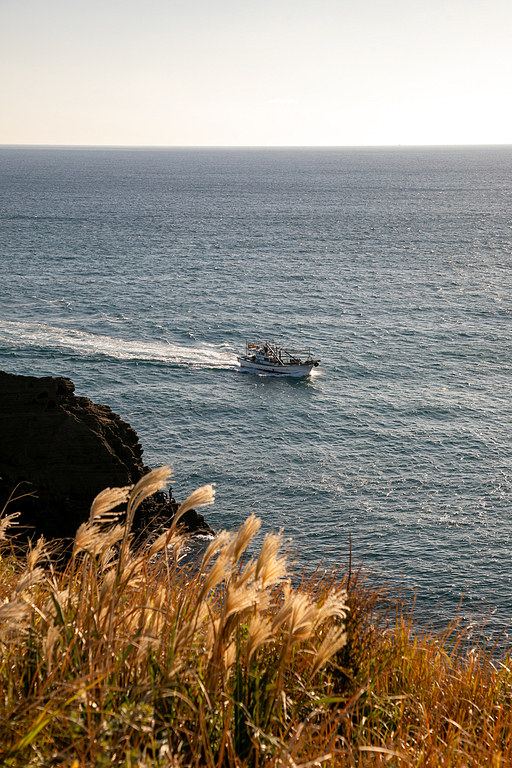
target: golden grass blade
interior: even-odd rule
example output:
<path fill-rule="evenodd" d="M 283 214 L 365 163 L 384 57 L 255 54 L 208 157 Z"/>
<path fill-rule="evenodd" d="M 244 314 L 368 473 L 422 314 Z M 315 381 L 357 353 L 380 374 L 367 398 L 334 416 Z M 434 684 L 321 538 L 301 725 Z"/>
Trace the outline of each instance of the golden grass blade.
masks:
<path fill-rule="evenodd" d="M 232 644 L 228 645 L 224 652 L 223 661 L 225 671 L 228 672 L 233 665 L 236 659 L 236 647 L 235 643 L 230 643 Z"/>
<path fill-rule="evenodd" d="M 53 624 L 48 627 L 46 635 L 43 642 L 43 651 L 44 657 L 48 670 L 51 670 L 52 666 L 54 648 L 60 638 L 60 633 L 58 628 Z"/>
<path fill-rule="evenodd" d="M 312 633 L 315 625 L 315 621 L 317 614 L 317 609 L 309 595 L 299 591 L 291 593 L 274 619 L 273 624 L 273 630 L 287 623 L 289 636 L 291 641 L 308 638 Z"/>
<path fill-rule="evenodd" d="M 165 487 L 172 474 L 172 466 L 169 464 L 148 473 L 133 487 L 129 497 L 127 512 L 127 530 L 130 530 L 135 511 L 144 499 L 152 495 Z"/>
<path fill-rule="evenodd" d="M 230 562 L 230 555 L 226 547 L 220 551 L 215 561 L 206 575 L 199 595 L 199 601 L 203 600 L 209 592 L 216 588 L 228 575 L 228 569 Z"/>
<path fill-rule="evenodd" d="M 214 503 L 215 499 L 215 491 L 214 484 L 209 484 L 195 490 L 179 507 L 172 521 L 172 528 L 174 529 L 179 521 L 187 511 L 194 508 L 206 506 Z"/>
<path fill-rule="evenodd" d="M 311 676 L 314 676 L 327 661 L 336 653 L 347 645 L 347 634 L 344 627 L 339 628 L 333 627 L 329 629 L 325 638 L 316 652 L 314 663 L 311 672 Z"/>
<path fill-rule="evenodd" d="M 234 614 L 244 615 L 249 610 L 254 610 L 258 605 L 260 598 L 260 592 L 253 586 L 238 588 L 231 583 L 228 587 L 224 607 L 224 616 L 226 619 Z"/>
<path fill-rule="evenodd" d="M 8 515 L 3 516 L 0 520 L 0 543 L 7 540 L 8 538 L 6 534 L 9 529 L 10 528 L 18 524 L 15 520 L 20 516 L 20 512 L 15 512 Z"/>
<path fill-rule="evenodd" d="M 232 534 L 227 531 L 220 531 L 210 543 L 207 548 L 203 556 L 201 566 L 201 571 L 204 572 L 208 564 L 213 557 L 231 541 Z"/>
<path fill-rule="evenodd" d="M 270 640 L 273 635 L 271 621 L 266 617 L 258 613 L 251 620 L 248 632 L 246 644 L 246 651 L 247 663 L 249 664 L 251 659 L 258 649 L 261 646 Z"/>
<path fill-rule="evenodd" d="M 150 560 L 159 552 L 165 549 L 172 550 L 173 556 L 179 558 L 179 554 L 186 542 L 188 536 L 174 533 L 172 527 L 158 536 L 150 545 L 147 555 Z"/>
<path fill-rule="evenodd" d="M 47 543 L 43 535 L 38 540 L 35 547 L 32 547 L 31 543 L 29 543 L 29 550 L 27 554 L 27 566 L 29 570 L 33 570 L 36 566 L 39 561 L 44 558 L 48 556 L 49 552 L 47 547 Z"/>
<path fill-rule="evenodd" d="M 208 505 L 213 504 L 215 500 L 215 484 L 209 484 L 195 490 L 178 508 L 178 512 L 182 513 L 196 507 L 202 507 Z"/>
<path fill-rule="evenodd" d="M 93 523 L 83 523 L 79 528 L 75 537 L 73 556 L 82 551 L 94 556 L 102 554 L 116 543 L 122 539 L 125 533 L 125 525 L 117 525 L 105 530 Z"/>
<path fill-rule="evenodd" d="M 254 512 L 245 522 L 233 538 L 231 546 L 231 554 L 233 562 L 235 566 L 240 556 L 247 548 L 250 542 L 259 530 L 261 526 L 261 520 L 254 515 Z"/>
<path fill-rule="evenodd" d="M 0 606 L 0 622 L 17 622 L 26 620 L 32 613 L 32 609 L 23 599 L 18 599 L 13 601 L 5 603 Z"/>
<path fill-rule="evenodd" d="M 324 621 L 329 618 L 335 617 L 342 620 L 345 620 L 350 609 L 346 603 L 347 597 L 347 593 L 345 589 L 334 590 L 327 595 L 323 603 L 319 608 L 315 622 L 315 629 Z"/>
<path fill-rule="evenodd" d="M 126 503 L 134 486 L 131 485 L 119 488 L 108 488 L 99 493 L 92 502 L 90 513 L 89 522 L 99 522 L 98 519 L 104 516 L 118 505 Z"/>
<path fill-rule="evenodd" d="M 41 568 L 35 568 L 35 569 L 24 572 L 18 581 L 15 587 L 15 592 L 19 594 L 29 589 L 33 586 L 42 582 L 45 578 L 45 571 Z"/>

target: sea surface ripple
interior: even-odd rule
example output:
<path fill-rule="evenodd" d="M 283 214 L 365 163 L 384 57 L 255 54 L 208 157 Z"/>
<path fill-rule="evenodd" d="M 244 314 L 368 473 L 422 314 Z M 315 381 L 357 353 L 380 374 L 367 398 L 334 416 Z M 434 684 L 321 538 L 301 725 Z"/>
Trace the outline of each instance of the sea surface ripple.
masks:
<path fill-rule="evenodd" d="M 79 394 L 109 405 L 138 431 L 149 466 L 173 462 L 177 499 L 206 482 L 217 482 L 217 502 L 205 515 L 214 527 L 236 528 L 252 511 L 261 516 L 265 530 L 282 528 L 303 568 L 347 562 L 350 534 L 354 559 L 390 584 L 411 591 L 426 614 L 449 618 L 458 607 L 489 615 L 489 632 L 507 632 L 512 613 L 511 553 L 512 181 L 512 147 L 337 149 L 34 149 L 0 147 L 0 246 L 3 298 L 0 314 L 0 368 L 17 374 L 70 376 Z M 296 347 L 310 346 L 322 365 L 309 379 L 287 379 L 239 373 L 235 359 L 248 338 L 272 338 Z"/>

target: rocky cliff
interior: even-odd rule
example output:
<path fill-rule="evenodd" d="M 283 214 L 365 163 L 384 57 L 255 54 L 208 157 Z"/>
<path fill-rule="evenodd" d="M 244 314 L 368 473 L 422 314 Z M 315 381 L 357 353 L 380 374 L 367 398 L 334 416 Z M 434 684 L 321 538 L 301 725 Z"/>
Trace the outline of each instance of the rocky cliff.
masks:
<path fill-rule="evenodd" d="M 90 505 L 95 496 L 106 487 L 123 486 L 137 482 L 148 469 L 142 462 L 142 449 L 135 431 L 107 406 L 94 404 L 89 398 L 75 396 L 73 382 L 66 378 L 18 376 L 0 371 L 0 509 L 17 485 L 16 496 L 33 493 L 9 505 L 9 511 L 22 511 L 20 522 L 31 533 L 62 538 L 73 536 L 79 524 L 88 518 Z M 141 511 L 139 527 L 147 523 L 152 516 L 172 517 L 177 505 L 171 495 L 158 494 Z M 187 519 L 189 529 L 209 529 L 202 516 L 191 514 Z"/>

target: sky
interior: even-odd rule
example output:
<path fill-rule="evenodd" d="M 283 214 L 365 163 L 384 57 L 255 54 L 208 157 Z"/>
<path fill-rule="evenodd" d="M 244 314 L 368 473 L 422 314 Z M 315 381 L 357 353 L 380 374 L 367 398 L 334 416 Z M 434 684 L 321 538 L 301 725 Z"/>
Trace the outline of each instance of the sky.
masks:
<path fill-rule="evenodd" d="M 347 146 L 491 144 L 512 144 L 512 0 L 0 0 L 0 144 L 143 146 Z"/>

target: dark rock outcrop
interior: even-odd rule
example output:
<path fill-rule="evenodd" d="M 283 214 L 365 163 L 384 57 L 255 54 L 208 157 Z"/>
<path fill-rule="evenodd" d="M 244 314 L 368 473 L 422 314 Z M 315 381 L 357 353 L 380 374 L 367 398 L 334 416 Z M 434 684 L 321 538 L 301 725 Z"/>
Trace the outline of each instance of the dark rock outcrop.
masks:
<path fill-rule="evenodd" d="M 16 496 L 33 493 L 9 505 L 9 511 L 21 511 L 20 523 L 32 534 L 61 538 L 72 537 L 80 523 L 88 518 L 90 505 L 95 496 L 106 487 L 125 486 L 137 482 L 148 470 L 141 461 L 143 451 L 135 431 L 107 406 L 94 404 L 89 398 L 75 396 L 73 382 L 65 378 L 19 376 L 0 371 L 0 509 L 17 485 Z M 167 524 L 177 508 L 175 500 L 162 492 L 147 500 L 139 513 L 138 528 L 149 527 L 154 517 Z M 211 530 L 201 515 L 194 513 L 185 522 L 190 530 Z"/>

